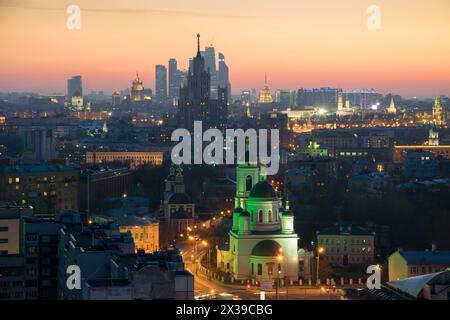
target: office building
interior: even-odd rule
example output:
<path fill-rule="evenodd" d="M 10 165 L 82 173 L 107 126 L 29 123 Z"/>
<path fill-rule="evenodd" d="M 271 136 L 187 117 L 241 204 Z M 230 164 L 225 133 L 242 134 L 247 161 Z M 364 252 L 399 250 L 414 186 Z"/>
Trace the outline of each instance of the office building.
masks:
<path fill-rule="evenodd" d="M 221 54 L 219 51 L 218 58 L 218 87 L 227 88 L 228 99 L 231 100 L 231 84 L 229 78 L 229 68 L 225 61 L 225 57 L 222 52 Z"/>
<path fill-rule="evenodd" d="M 209 73 L 210 83 L 210 99 L 215 100 L 218 98 L 218 77 L 216 65 L 215 52 L 215 48 L 212 46 L 207 46 L 204 51 L 201 51 L 202 56 L 204 57 L 205 65 L 204 64 L 205 70 Z"/>
<path fill-rule="evenodd" d="M 121 102 L 121 97 L 119 92 L 114 92 L 112 95 L 112 106 L 115 107 L 119 106 Z"/>
<path fill-rule="evenodd" d="M 425 179 L 434 178 L 437 172 L 437 163 L 435 155 L 431 152 L 423 150 L 418 149 L 416 150 L 407 150 L 406 153 L 403 164 L 403 173 L 405 177 L 410 178 Z"/>
<path fill-rule="evenodd" d="M 338 95 L 341 91 L 341 89 L 333 88 L 316 88 L 312 89 L 299 89 L 297 92 L 297 103 L 299 108 L 303 109 L 306 107 L 312 107 L 323 108 L 329 111 L 337 109 L 338 101 Z"/>
<path fill-rule="evenodd" d="M 294 105 L 293 100 L 293 95 L 291 91 L 289 90 L 277 90 L 275 93 L 275 101 L 277 105 L 283 108 L 286 108 Z"/>
<path fill-rule="evenodd" d="M 375 234 L 361 227 L 349 224 L 339 223 L 334 226 L 317 232 L 317 244 L 324 249 L 324 253 L 322 255 L 324 260 L 333 265 L 344 266 L 352 264 L 363 264 L 370 265 L 374 259 L 374 246 Z"/>
<path fill-rule="evenodd" d="M 23 127 L 22 132 L 23 132 L 24 150 L 32 153 L 34 157 L 34 160 L 41 162 L 47 162 L 56 159 L 55 141 L 53 129 L 46 129 L 43 127 Z"/>
<path fill-rule="evenodd" d="M 132 175 L 128 168 L 121 168 L 97 167 L 93 167 L 82 171 L 80 175 L 79 188 L 79 212 L 97 212 L 103 208 L 104 200 L 108 198 L 118 198 L 126 196 L 129 194 L 132 188 Z"/>
<path fill-rule="evenodd" d="M 155 68 L 155 97 L 158 102 L 165 102 L 167 98 L 167 70 L 165 66 L 163 65 L 156 65 Z"/>
<path fill-rule="evenodd" d="M 83 78 L 79 75 L 78 75 L 68 79 L 67 84 L 67 100 L 71 101 L 72 97 L 77 93 L 78 96 L 83 96 L 82 79 Z"/>
<path fill-rule="evenodd" d="M 179 91 L 181 84 L 180 70 L 178 70 L 177 64 L 177 60 L 173 58 L 171 58 L 168 63 L 169 67 L 168 74 L 169 87 L 168 96 L 170 99 L 174 99 L 179 97 Z"/>
<path fill-rule="evenodd" d="M 443 102 L 440 97 L 436 97 L 435 102 L 433 106 L 432 111 L 433 123 L 438 127 L 440 127 L 446 124 L 447 119 L 447 115 L 444 103 Z"/>
<path fill-rule="evenodd" d="M 139 151 L 98 151 L 94 152 L 86 152 L 86 164 L 90 165 L 107 164 L 107 163 L 114 164 L 122 165 L 126 164 L 130 169 L 136 169 L 137 167 L 146 165 L 149 166 L 161 166 L 163 163 L 163 152 Z"/>
<path fill-rule="evenodd" d="M 15 202 L 22 205 L 29 205 L 33 207 L 35 214 L 52 215 L 65 210 L 78 210 L 78 172 L 76 169 L 59 165 L 30 165 L 28 166 L 11 166 L 3 168 L 0 177 L 0 200 L 11 202 Z"/>

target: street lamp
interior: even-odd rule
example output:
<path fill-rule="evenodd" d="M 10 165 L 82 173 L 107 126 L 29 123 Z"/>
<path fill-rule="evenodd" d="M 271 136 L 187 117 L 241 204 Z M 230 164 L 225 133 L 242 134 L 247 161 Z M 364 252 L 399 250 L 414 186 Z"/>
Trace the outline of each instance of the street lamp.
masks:
<path fill-rule="evenodd" d="M 319 247 L 317 250 L 317 263 L 316 280 L 316 285 L 319 285 L 319 268 L 320 258 L 320 254 L 324 253 L 325 251 L 326 250 L 322 247 Z"/>
<path fill-rule="evenodd" d="M 276 293 L 276 299 L 279 300 L 279 293 L 280 281 L 281 267 L 281 263 L 283 259 L 282 252 L 282 248 L 279 249 L 280 254 L 277 257 L 278 262 L 277 275 Z"/>
<path fill-rule="evenodd" d="M 208 269 L 211 269 L 211 247 L 207 242 L 203 240 L 202 243 L 204 246 L 208 248 L 208 252 L 207 261 Z"/>

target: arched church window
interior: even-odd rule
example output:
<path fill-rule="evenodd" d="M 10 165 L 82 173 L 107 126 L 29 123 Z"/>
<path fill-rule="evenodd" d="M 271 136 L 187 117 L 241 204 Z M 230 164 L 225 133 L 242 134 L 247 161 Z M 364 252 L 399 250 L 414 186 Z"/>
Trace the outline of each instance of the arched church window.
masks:
<path fill-rule="evenodd" d="M 246 179 L 246 189 L 244 190 L 249 191 L 250 191 L 252 187 L 252 178 L 251 176 L 247 176 Z"/>
<path fill-rule="evenodd" d="M 263 212 L 261 209 L 258 214 L 258 220 L 259 222 L 263 222 Z"/>
<path fill-rule="evenodd" d="M 273 222 L 273 217 L 272 212 L 270 209 L 268 212 L 268 218 L 269 222 Z"/>

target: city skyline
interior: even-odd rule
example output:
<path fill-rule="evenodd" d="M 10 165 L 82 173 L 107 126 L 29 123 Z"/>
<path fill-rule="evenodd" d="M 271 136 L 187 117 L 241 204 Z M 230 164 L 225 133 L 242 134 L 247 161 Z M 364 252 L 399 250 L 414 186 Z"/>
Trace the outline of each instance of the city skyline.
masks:
<path fill-rule="evenodd" d="M 0 91 L 34 91 L 44 93 L 65 93 L 66 80 L 75 75 L 82 75 L 86 91 L 104 91 L 108 93 L 127 88 L 138 70 L 146 88 L 155 88 L 154 69 L 158 63 L 168 67 L 169 58 L 176 58 L 180 69 L 188 69 L 188 60 L 195 47 L 195 34 L 202 34 L 202 48 L 212 45 L 225 55 L 230 71 L 233 95 L 247 89 L 261 89 L 266 72 L 271 90 L 322 87 L 338 87 L 346 90 L 372 88 L 384 93 L 394 92 L 409 97 L 431 97 L 450 94 L 450 44 L 443 42 L 450 27 L 450 7 L 447 1 L 433 0 L 426 4 L 416 1 L 378 2 L 381 12 L 381 30 L 369 30 L 366 25 L 368 1 L 345 1 L 338 4 L 331 1 L 323 1 L 319 4 L 285 0 L 280 3 L 267 3 L 264 7 L 253 1 L 244 4 L 233 1 L 219 10 L 206 1 L 196 1 L 190 4 L 189 11 L 178 1 L 148 5 L 139 0 L 133 6 L 102 1 L 90 2 L 78 1 L 81 11 L 81 30 L 66 29 L 66 4 L 54 4 L 49 1 L 0 1 L 0 37 L 4 49 L 0 54 Z M 161 27 L 165 32 L 156 33 Z"/>

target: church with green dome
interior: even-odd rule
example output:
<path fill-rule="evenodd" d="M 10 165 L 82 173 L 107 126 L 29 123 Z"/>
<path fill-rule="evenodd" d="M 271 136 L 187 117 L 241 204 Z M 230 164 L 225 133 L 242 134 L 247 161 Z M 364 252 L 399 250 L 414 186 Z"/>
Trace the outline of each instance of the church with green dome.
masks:
<path fill-rule="evenodd" d="M 281 200 L 270 183 L 265 180 L 258 165 L 247 163 L 238 165 L 236 172 L 236 185 L 235 208 L 233 214 L 233 224 L 229 234 L 229 247 L 218 249 L 217 260 L 217 267 L 224 272 L 230 273 L 233 279 L 238 281 L 245 280 L 267 280 L 280 278 L 294 281 L 298 281 L 298 237 L 294 230 L 294 216 L 290 210 L 288 200 L 284 208 Z"/>

